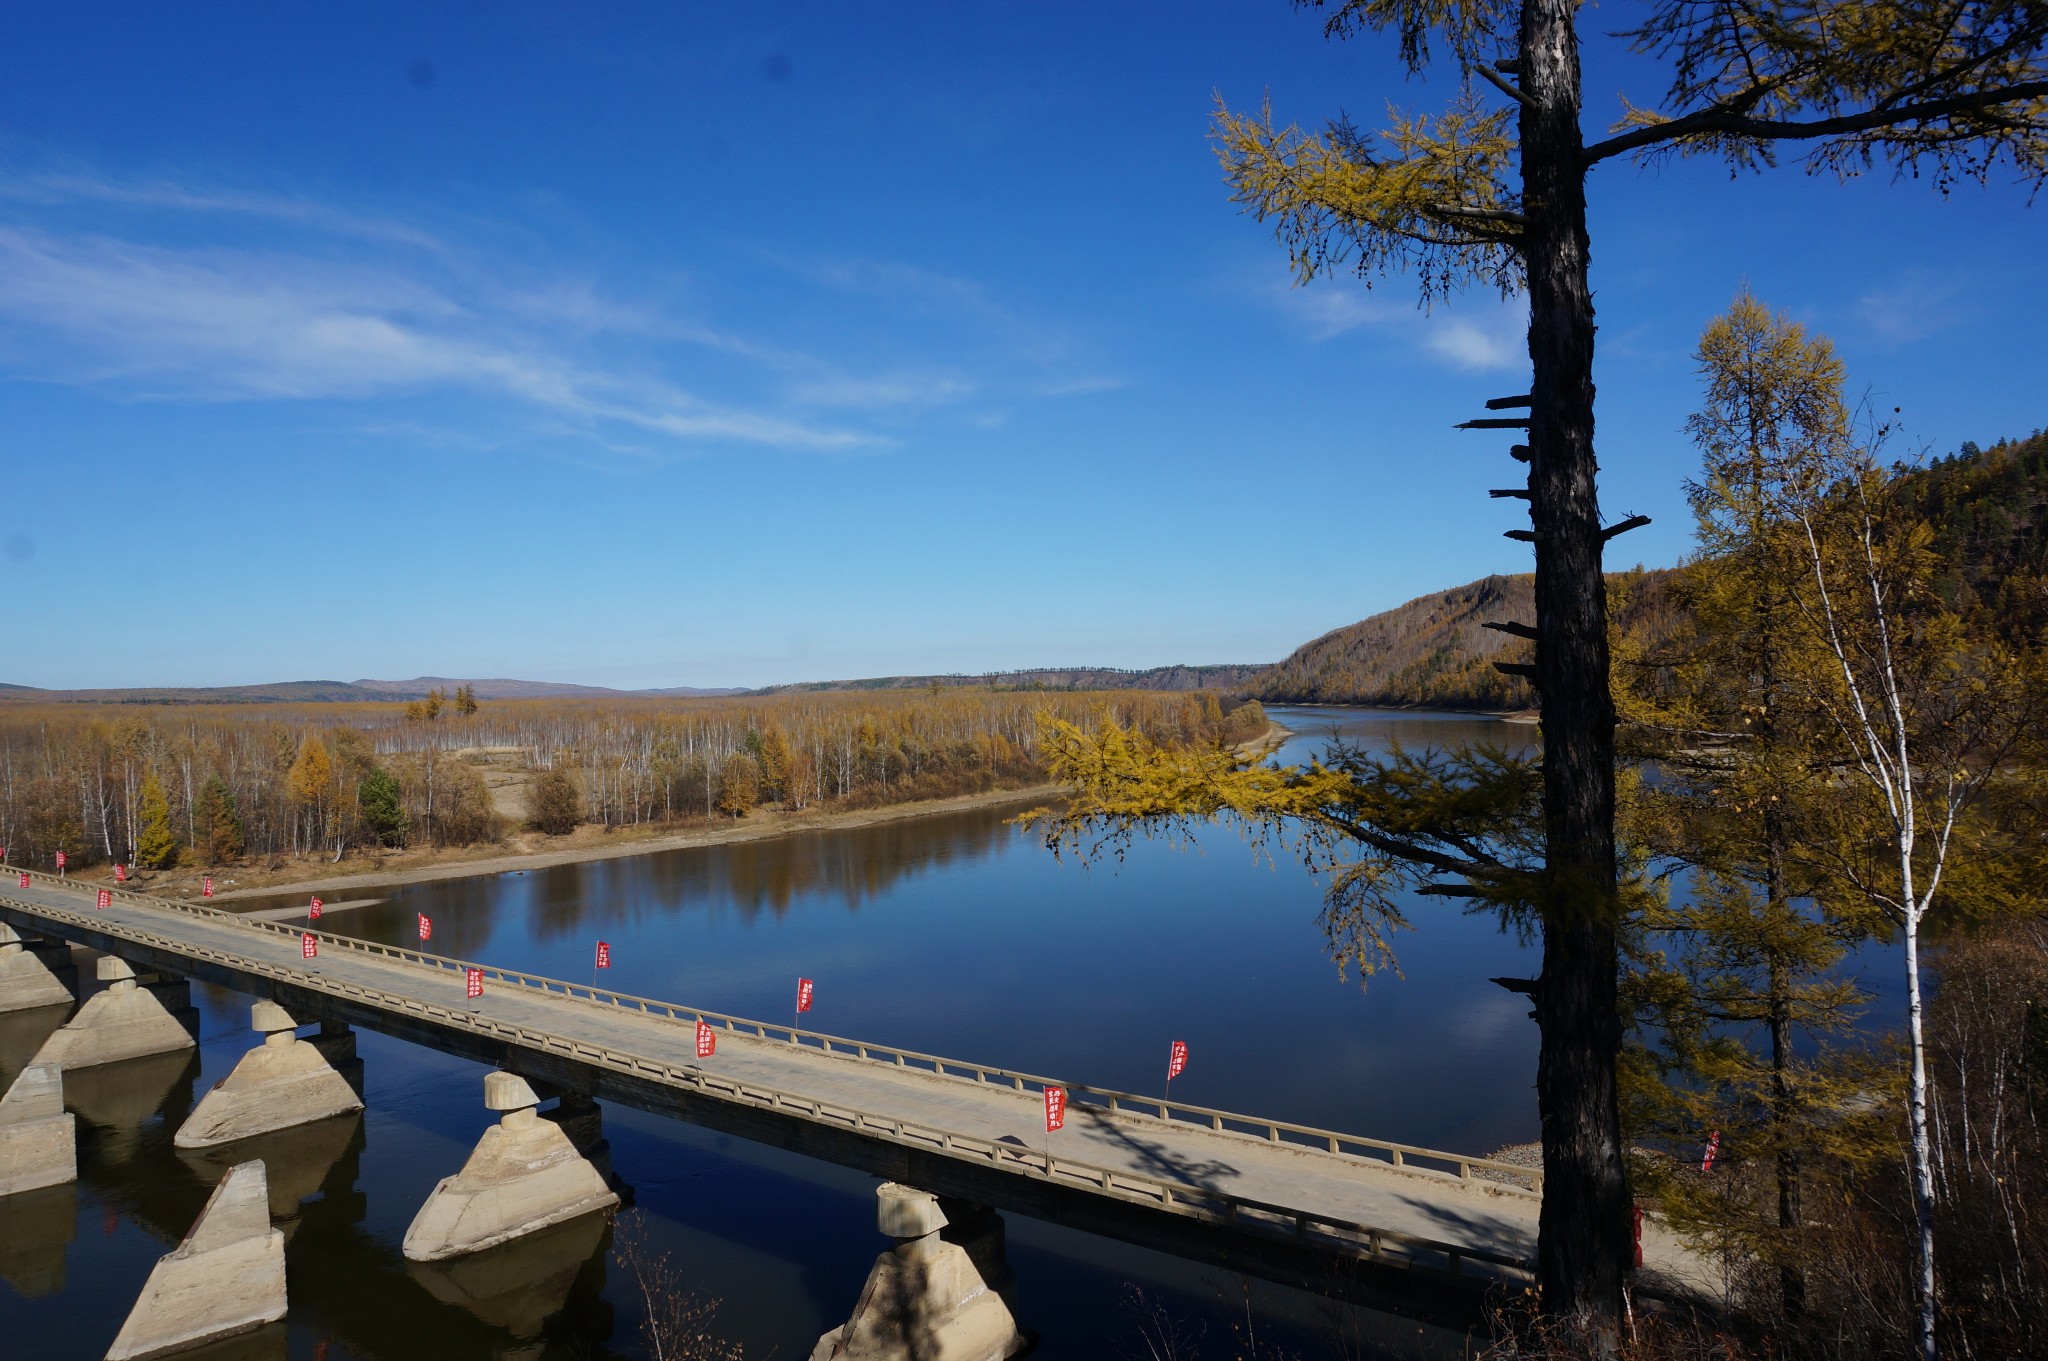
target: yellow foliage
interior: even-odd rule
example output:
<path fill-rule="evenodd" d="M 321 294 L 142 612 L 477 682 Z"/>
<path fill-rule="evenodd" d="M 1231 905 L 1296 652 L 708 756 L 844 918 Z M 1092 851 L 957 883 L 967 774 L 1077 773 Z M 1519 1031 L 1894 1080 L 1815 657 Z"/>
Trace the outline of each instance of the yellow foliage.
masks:
<path fill-rule="evenodd" d="M 332 780 L 332 762 L 325 746 L 317 735 L 308 735 L 300 746 L 298 754 L 287 775 L 287 791 L 293 802 L 303 805 L 315 804 L 323 798 Z"/>

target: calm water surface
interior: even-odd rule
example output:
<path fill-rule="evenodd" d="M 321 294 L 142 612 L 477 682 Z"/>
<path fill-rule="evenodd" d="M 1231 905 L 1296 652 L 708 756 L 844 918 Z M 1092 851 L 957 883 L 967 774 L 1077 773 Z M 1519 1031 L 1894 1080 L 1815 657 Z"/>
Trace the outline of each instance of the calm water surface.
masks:
<path fill-rule="evenodd" d="M 1535 1137 L 1535 1030 L 1522 1003 L 1484 980 L 1534 968 L 1516 940 L 1443 900 L 1420 900 L 1398 945 L 1403 975 L 1341 982 L 1317 927 L 1321 888 L 1296 862 L 1260 860 L 1232 830 L 1207 830 L 1192 848 L 1140 841 L 1120 863 L 1057 860 L 1003 808 L 392 890 L 383 904 L 324 917 L 330 931 L 411 944 L 416 911 L 432 917 L 437 951 L 564 978 L 588 980 L 596 940 L 611 943 L 610 987 L 727 1012 L 788 1021 L 798 975 L 817 980 L 813 1029 L 1094 1084 L 1156 1092 L 1172 1039 L 1191 1047 L 1177 1099 L 1469 1153 Z M 479 1066 L 361 1032 L 368 1109 L 362 1117 L 289 1133 L 233 1155 L 265 1158 L 287 1247 L 292 1315 L 253 1355 L 341 1358 L 641 1356 L 631 1285 L 594 1223 L 438 1270 L 406 1265 L 398 1242 L 433 1183 L 457 1170 L 487 1123 Z M 0 1357 L 100 1358 L 155 1261 L 183 1235 L 226 1163 L 175 1153 L 169 1139 L 193 1102 L 251 1046 L 245 997 L 195 987 L 203 1022 L 200 1052 L 67 1075 L 67 1099 L 81 1118 L 78 1186 L 0 1202 Z M 722 1300 L 714 1328 L 756 1357 L 800 1358 L 851 1310 L 876 1251 L 871 1177 L 620 1108 L 606 1108 L 606 1131 L 648 1237 L 704 1295 Z M 1228 1356 L 1236 1282 L 1172 1259 L 1009 1215 L 1018 1311 L 1048 1358 L 1139 1355 L 1130 1282 L 1210 1333 L 1202 1353 Z M 1533 728 L 1462 716 L 1274 708 L 1294 734 L 1279 759 L 1305 760 L 1336 732 L 1370 744 L 1526 743 Z M 1253 1293 L 1265 1327 L 1306 1356 L 1325 1354 L 1329 1325 L 1313 1300 L 1261 1285 Z M 1351 1320 L 1397 1356 L 1463 1355 L 1458 1337 L 1381 1314 Z M 0 1075 L 9 1079 L 64 1012 L 0 1017 Z"/>

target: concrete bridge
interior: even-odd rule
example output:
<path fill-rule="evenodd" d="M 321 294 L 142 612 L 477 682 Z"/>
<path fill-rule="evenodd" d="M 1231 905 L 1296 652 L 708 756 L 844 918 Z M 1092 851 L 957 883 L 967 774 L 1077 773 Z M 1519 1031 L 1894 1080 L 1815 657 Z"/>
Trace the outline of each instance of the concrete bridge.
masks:
<path fill-rule="evenodd" d="M 1469 1316 L 1478 1296 L 1530 1280 L 1538 1209 L 1537 1173 L 1487 1160 L 1176 1103 L 795 1029 L 35 873 L 23 888 L 9 869 L 0 894 L 0 1010 L 71 1000 L 69 944 L 105 952 L 99 971 L 112 983 L 51 1038 L 15 1087 L 58 1079 L 62 1071 L 192 1044 L 187 979 L 213 983 L 259 999 L 251 1020 L 265 1039 L 180 1128 L 180 1145 L 214 1145 L 360 1108 L 351 1027 L 361 1027 L 490 1065 L 485 1103 L 502 1114 L 461 1173 L 441 1183 L 407 1236 L 405 1255 L 420 1261 L 458 1256 L 615 1205 L 595 1102 L 616 1102 L 883 1176 L 879 1219 L 897 1245 L 882 1255 L 848 1326 L 820 1342 L 820 1356 L 902 1355 L 901 1318 L 912 1295 L 948 1357 L 1004 1356 L 1016 1329 L 1004 1306 L 999 1210 L 1029 1215 L 1273 1281 L 1423 1316 Z M 1646 1226 L 1643 1293 L 1664 1294 L 1702 1283 L 1702 1267 L 1654 1222 Z M 43 1122 L 0 1119 L 0 1196 L 8 1190 L 9 1139 L 55 1139 L 46 1091 L 6 1099 Z M 1041 1092 L 1052 1084 L 1069 1091 L 1067 1128 L 1045 1134 Z M 717 1038 L 713 1057 L 696 1057 L 700 1022 Z M 469 971 L 481 971 L 483 995 L 467 997 Z"/>

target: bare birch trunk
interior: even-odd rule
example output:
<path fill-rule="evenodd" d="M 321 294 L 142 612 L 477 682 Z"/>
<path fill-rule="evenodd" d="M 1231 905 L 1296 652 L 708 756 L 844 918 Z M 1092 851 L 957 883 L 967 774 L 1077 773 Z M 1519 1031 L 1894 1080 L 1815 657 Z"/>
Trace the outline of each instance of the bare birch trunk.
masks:
<path fill-rule="evenodd" d="M 1918 1234 L 1919 1350 L 1922 1361 L 1938 1361 L 1938 1347 L 1935 1334 L 1936 1307 L 1933 1162 L 1928 1117 L 1928 1093 L 1918 941 L 1919 913 L 1911 913 L 1904 930 L 1911 1052 L 1909 1115 L 1915 1208 Z"/>

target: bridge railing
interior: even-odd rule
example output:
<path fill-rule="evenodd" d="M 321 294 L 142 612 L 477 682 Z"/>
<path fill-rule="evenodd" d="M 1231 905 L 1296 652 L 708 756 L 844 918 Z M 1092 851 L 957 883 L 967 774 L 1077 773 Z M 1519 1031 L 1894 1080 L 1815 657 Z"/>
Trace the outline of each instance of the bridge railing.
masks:
<path fill-rule="evenodd" d="M 32 881 L 79 891 L 109 888 L 120 901 L 234 923 L 293 939 L 310 932 L 327 945 L 461 975 L 466 969 L 481 969 L 484 978 L 557 997 L 694 1023 L 700 1020 L 725 1031 L 795 1044 L 834 1055 L 1034 1094 L 1050 1086 L 1065 1087 L 1073 1105 L 1101 1107 L 1112 1113 L 1202 1127 L 1210 1131 L 1363 1160 L 1413 1174 L 1476 1183 L 1503 1194 L 1537 1196 L 1543 1183 L 1541 1170 L 1488 1159 L 1221 1110 L 989 1066 L 712 1011 L 487 964 L 255 918 L 206 903 L 182 902 L 104 884 L 88 884 L 30 870 Z"/>
<path fill-rule="evenodd" d="M 1105 1196 L 1253 1234 L 1326 1248 L 1379 1265 L 1478 1282 L 1483 1285 L 1518 1284 L 1532 1277 L 1528 1262 L 1513 1255 L 1432 1239 L 1186 1183 L 1174 1183 L 1063 1157 L 1000 1140 L 961 1134 L 708 1071 L 526 1027 L 488 1015 L 356 983 L 334 975 L 222 949 L 88 913 L 10 898 L 0 885 L 0 904 L 190 958 L 207 959 L 252 975 L 485 1034 L 541 1053 L 566 1055 L 641 1079 L 694 1088 L 736 1103 L 797 1115 L 903 1145 L 980 1161 Z M 209 907 L 169 903 L 198 917 L 237 919 L 237 915 Z M 297 936 L 297 930 L 251 921 L 278 935 Z M 128 893 L 124 898 L 155 906 L 168 901 Z M 373 952 L 411 958 L 418 953 L 381 947 Z M 446 964 L 437 957 L 420 956 L 419 962 Z M 321 937 L 342 946 L 349 938 Z"/>

